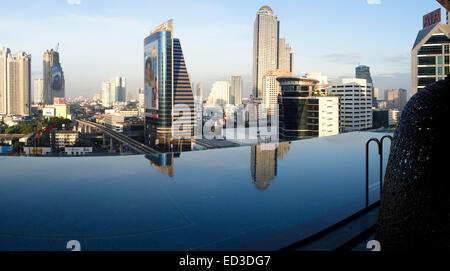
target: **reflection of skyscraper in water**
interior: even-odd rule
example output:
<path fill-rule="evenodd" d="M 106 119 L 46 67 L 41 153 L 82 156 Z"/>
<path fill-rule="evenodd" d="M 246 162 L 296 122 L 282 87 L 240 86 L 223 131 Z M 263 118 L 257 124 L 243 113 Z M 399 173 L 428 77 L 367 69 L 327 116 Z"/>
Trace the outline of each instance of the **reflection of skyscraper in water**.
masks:
<path fill-rule="evenodd" d="M 289 150 L 292 142 L 283 142 L 277 144 L 276 148 L 266 148 L 262 145 L 253 145 L 251 148 L 251 164 L 250 166 L 253 182 L 257 189 L 261 190 L 265 190 L 270 184 L 272 180 L 276 178 L 277 172 L 277 159 L 283 159 Z"/>
<path fill-rule="evenodd" d="M 145 155 L 146 159 L 150 160 L 150 165 L 162 173 L 170 177 L 174 177 L 174 158 L 176 158 L 180 157 L 180 153 L 175 153 L 171 153 L 153 154 L 149 154 Z"/>

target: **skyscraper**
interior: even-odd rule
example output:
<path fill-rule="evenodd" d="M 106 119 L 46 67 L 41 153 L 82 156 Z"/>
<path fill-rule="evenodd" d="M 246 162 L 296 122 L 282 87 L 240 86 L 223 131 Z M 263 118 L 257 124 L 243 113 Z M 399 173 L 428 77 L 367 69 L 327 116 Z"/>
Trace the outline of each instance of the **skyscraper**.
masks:
<path fill-rule="evenodd" d="M 144 71 L 145 119 L 145 143 L 166 150 L 190 148 L 190 142 L 193 135 L 194 111 L 194 102 L 191 84 L 185 63 L 180 41 L 173 37 L 173 20 L 169 20 L 152 30 L 149 35 L 144 40 Z M 189 112 L 181 116 L 177 116 L 179 112 L 174 110 L 188 107 Z"/>
<path fill-rule="evenodd" d="M 293 74 L 287 70 L 273 70 L 264 75 L 262 79 L 263 83 L 263 96 L 262 103 L 267 107 L 265 108 L 269 111 L 266 113 L 271 114 L 275 113 L 270 106 L 278 104 L 278 96 L 281 95 L 281 87 L 279 83 L 276 79 L 280 76 L 290 76 Z"/>
<path fill-rule="evenodd" d="M 411 65 L 412 83 L 411 96 L 425 87 L 430 84 L 443 79 L 450 73 L 450 48 L 450 25 L 437 23 L 426 26 L 418 32 L 411 54 Z"/>
<path fill-rule="evenodd" d="M 211 90 L 208 97 L 207 104 L 212 105 L 219 105 L 223 107 L 227 104 L 230 104 L 230 85 L 229 81 L 218 81 L 213 83 Z"/>
<path fill-rule="evenodd" d="M 242 102 L 242 90 L 243 86 L 242 77 L 240 76 L 230 76 L 228 80 L 230 88 L 230 93 L 229 104 L 241 104 Z"/>
<path fill-rule="evenodd" d="M 43 78 L 36 78 L 34 81 L 34 103 L 37 104 L 42 104 L 44 100 L 43 93 Z"/>
<path fill-rule="evenodd" d="M 355 68 L 355 78 L 362 79 L 366 79 L 366 81 L 368 84 L 372 84 L 372 80 L 370 72 L 370 67 L 364 65 L 360 65 Z"/>
<path fill-rule="evenodd" d="M 7 115 L 18 115 L 27 116 L 30 114 L 31 102 L 31 56 L 22 51 L 18 51 L 15 55 L 9 54 L 7 58 L 7 73 L 6 71 L 7 91 L 6 95 L 7 97 Z"/>
<path fill-rule="evenodd" d="M 0 115 L 6 115 L 7 113 L 7 75 L 6 77 L 7 71 L 7 58 L 10 53 L 10 48 L 0 47 Z"/>
<path fill-rule="evenodd" d="M 114 103 L 119 102 L 125 102 L 126 100 L 126 78 L 124 77 L 114 77 L 109 79 L 109 80 L 102 83 L 102 103 L 104 107 L 108 107 L 113 105 Z"/>
<path fill-rule="evenodd" d="M 262 77 L 269 72 L 277 69 L 278 63 L 278 53 L 279 31 L 279 22 L 277 18 L 274 14 L 271 8 L 267 6 L 263 6 L 258 10 L 254 25 L 253 62 L 253 90 L 252 92 L 254 97 L 262 99 Z"/>
<path fill-rule="evenodd" d="M 400 111 L 402 111 L 404 106 L 406 105 L 407 99 L 407 92 L 405 89 L 399 88 L 401 89 L 391 89 L 387 91 L 387 95 L 386 99 L 387 105 L 389 109 L 396 109 Z"/>
<path fill-rule="evenodd" d="M 291 48 L 284 38 L 280 38 L 279 40 L 278 51 L 278 67 L 277 65 L 278 70 L 283 70 L 288 71 L 292 73 L 293 71 L 293 53 L 291 52 Z"/>
<path fill-rule="evenodd" d="M 64 73 L 61 66 L 58 52 L 52 49 L 44 52 L 43 61 L 43 74 L 44 84 L 43 88 L 44 104 L 53 104 L 54 98 L 65 98 L 65 84 Z"/>

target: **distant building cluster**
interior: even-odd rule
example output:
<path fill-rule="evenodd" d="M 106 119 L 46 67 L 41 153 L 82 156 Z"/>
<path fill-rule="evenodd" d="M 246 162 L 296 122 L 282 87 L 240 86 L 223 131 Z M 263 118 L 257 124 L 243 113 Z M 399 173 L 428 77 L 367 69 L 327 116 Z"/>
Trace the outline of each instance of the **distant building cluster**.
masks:
<path fill-rule="evenodd" d="M 126 102 L 126 81 L 125 77 L 114 77 L 102 83 L 102 105 L 105 107 L 110 107 L 116 103 L 125 102 Z"/>

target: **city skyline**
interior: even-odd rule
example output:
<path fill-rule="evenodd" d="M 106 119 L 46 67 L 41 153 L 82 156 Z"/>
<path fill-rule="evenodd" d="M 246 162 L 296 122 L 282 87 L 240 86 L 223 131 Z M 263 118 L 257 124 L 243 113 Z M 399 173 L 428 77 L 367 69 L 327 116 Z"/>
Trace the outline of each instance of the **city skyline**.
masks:
<path fill-rule="evenodd" d="M 132 1 L 125 3 L 95 2 L 81 1 L 73 6 L 62 0 L 39 4 L 25 1 L 17 1 L 11 4 L 7 3 L 5 7 L 9 12 L 0 19 L 1 46 L 22 50 L 32 54 L 32 80 L 42 76 L 42 53 L 60 42 L 60 54 L 64 62 L 67 97 L 90 96 L 100 91 L 101 83 L 106 77 L 127 76 L 129 89 L 137 89 L 143 85 L 142 44 L 141 37 L 147 35 L 154 25 L 171 18 L 177 21 L 176 35 L 183 40 L 186 60 L 192 81 L 203 83 L 206 97 L 212 83 L 234 74 L 243 76 L 243 98 L 251 94 L 253 21 L 257 10 L 264 5 L 269 5 L 280 21 L 280 37 L 286 37 L 296 58 L 293 75 L 298 75 L 318 71 L 332 79 L 352 76 L 355 66 L 361 63 L 370 67 L 375 86 L 381 89 L 390 88 L 406 88 L 410 94 L 410 56 L 411 44 L 421 24 L 421 16 L 441 6 L 437 2 L 409 1 L 407 6 L 405 1 L 383 1 L 379 4 L 370 4 L 365 0 L 348 1 L 345 5 L 331 1 L 319 3 L 308 1 L 293 3 L 266 1 L 252 1 L 238 4 L 240 9 L 236 9 L 237 2 L 218 3 L 201 1 L 188 4 L 177 1 L 171 1 L 180 7 L 169 12 L 157 12 L 149 19 L 148 10 L 163 10 L 164 4 Z M 50 6 L 56 11 L 53 18 L 45 18 L 36 15 Z M 298 8 L 318 11 L 298 16 Z M 307 36 L 312 40 L 323 40 L 320 46 L 301 38 Z M 389 33 L 385 33 L 382 40 L 375 37 L 384 29 L 390 29 Z M 23 14 L 23 8 L 30 8 L 36 12 Z M 349 43 L 348 35 L 359 36 Z M 406 13 L 410 16 L 397 16 Z M 325 36 L 332 41 L 327 43 Z M 345 17 L 350 12 L 353 16 Z M 222 41 L 225 36 L 228 42 Z"/>

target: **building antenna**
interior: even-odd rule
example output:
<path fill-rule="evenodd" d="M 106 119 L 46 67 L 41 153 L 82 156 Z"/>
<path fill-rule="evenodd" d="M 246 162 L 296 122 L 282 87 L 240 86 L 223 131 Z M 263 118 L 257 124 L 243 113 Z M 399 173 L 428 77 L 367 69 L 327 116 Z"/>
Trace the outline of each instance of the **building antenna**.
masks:
<path fill-rule="evenodd" d="M 55 47 L 55 52 L 58 52 L 59 46 L 59 41 Z"/>

